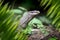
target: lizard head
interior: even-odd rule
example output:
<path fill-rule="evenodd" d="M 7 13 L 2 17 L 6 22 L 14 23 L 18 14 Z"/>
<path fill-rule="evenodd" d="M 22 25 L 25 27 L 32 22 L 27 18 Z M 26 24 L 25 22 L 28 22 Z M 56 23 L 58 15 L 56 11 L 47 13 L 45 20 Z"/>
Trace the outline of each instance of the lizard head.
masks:
<path fill-rule="evenodd" d="M 40 13 L 40 11 L 35 10 L 33 11 L 29 11 L 29 14 L 32 15 L 36 15 Z"/>

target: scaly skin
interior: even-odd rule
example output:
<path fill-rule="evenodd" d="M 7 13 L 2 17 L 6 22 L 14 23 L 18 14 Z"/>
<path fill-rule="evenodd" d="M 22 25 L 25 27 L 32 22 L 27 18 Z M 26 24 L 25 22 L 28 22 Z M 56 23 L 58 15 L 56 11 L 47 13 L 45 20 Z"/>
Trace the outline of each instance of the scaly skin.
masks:
<path fill-rule="evenodd" d="M 28 22 L 36 15 L 40 13 L 41 12 L 34 10 L 36 11 L 33 11 L 25 12 L 21 18 L 20 21 L 19 25 L 24 28 L 25 28 Z"/>
<path fill-rule="evenodd" d="M 39 14 L 40 12 L 35 10 L 33 11 L 29 11 L 24 13 L 21 18 L 19 24 L 19 25 L 16 30 L 17 31 L 18 31 L 22 28 L 26 28 L 27 24 L 27 22 L 28 24 L 30 20 L 33 19 L 34 16 Z"/>

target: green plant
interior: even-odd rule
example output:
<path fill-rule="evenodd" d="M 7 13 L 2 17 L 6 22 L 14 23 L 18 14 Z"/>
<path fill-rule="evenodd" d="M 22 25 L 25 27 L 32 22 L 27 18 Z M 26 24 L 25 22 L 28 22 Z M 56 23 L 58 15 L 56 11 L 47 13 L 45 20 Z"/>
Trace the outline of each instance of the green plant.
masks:
<path fill-rule="evenodd" d="M 3 40 L 27 40 L 28 37 L 29 36 L 24 33 L 27 32 L 28 28 L 25 28 L 27 29 L 23 31 L 19 34 L 20 31 L 16 32 L 15 32 L 18 26 L 19 22 L 19 20 L 17 19 L 19 19 L 21 15 L 14 17 L 15 15 L 15 13 L 19 14 L 20 12 L 22 15 L 23 12 L 18 10 L 18 8 L 17 11 L 18 11 L 18 12 L 12 13 L 14 12 L 11 12 L 15 10 L 16 12 L 16 10 L 16 9 L 12 10 L 11 10 L 9 6 L 8 8 L 8 3 L 3 6 L 2 5 L 3 1 L 1 4 L 0 2 L 0 39 Z M 49 19 L 52 20 L 51 24 L 54 25 L 55 25 L 56 29 L 58 29 L 60 32 L 60 2 L 59 4 L 60 0 L 41 0 L 40 5 L 40 7 L 43 7 L 43 12 L 44 10 L 46 14 L 45 16 Z M 24 6 L 28 9 L 30 9 L 26 7 L 24 3 L 24 5 L 22 3 L 23 7 Z M 28 0 L 26 4 L 27 5 L 29 6 L 27 3 L 29 3 Z M 50 8 L 47 10 L 48 6 Z M 45 11 L 46 9 L 47 11 Z M 33 6 L 33 5 L 32 4 L 32 6 Z M 53 39 L 54 39 L 54 38 L 53 37 Z"/>
<path fill-rule="evenodd" d="M 47 40 L 57 40 L 57 38 L 56 37 L 52 37 Z"/>
<path fill-rule="evenodd" d="M 50 20 L 52 20 L 51 24 L 55 26 L 57 30 L 59 30 L 60 32 L 60 0 L 42 0 L 40 4 L 41 8 L 42 6 L 44 11 L 45 11 L 46 14 L 46 17 Z M 48 10 L 46 9 L 48 8 Z M 45 10 L 47 10 L 46 12 Z"/>
<path fill-rule="evenodd" d="M 0 39 L 3 40 L 26 40 L 27 36 L 26 38 L 27 35 L 23 33 L 25 32 L 21 32 L 20 34 L 17 34 L 21 31 L 17 31 L 16 33 L 16 30 L 18 26 L 19 20 L 18 20 L 20 17 L 20 15 L 19 15 L 15 17 L 14 18 L 15 14 L 11 11 L 10 7 L 8 7 L 8 3 L 2 6 L 2 3 L 0 3 Z M 23 38 L 22 39 L 22 37 L 23 37 Z"/>

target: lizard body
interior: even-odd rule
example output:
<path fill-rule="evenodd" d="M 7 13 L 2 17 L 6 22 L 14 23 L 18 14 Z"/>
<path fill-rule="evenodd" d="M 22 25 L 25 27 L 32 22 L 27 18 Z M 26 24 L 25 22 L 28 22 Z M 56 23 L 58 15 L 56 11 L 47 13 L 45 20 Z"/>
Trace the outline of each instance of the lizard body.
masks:
<path fill-rule="evenodd" d="M 19 28 L 26 28 L 26 27 L 31 19 L 33 19 L 34 16 L 39 14 L 40 12 L 35 10 L 33 11 L 25 12 L 22 16 L 19 21 L 19 26 L 17 27 L 17 31 L 21 29 Z"/>
<path fill-rule="evenodd" d="M 39 11 L 28 11 L 30 12 L 25 12 L 21 18 L 20 21 L 20 26 L 24 28 L 25 28 L 28 22 L 36 15 L 40 13 Z"/>

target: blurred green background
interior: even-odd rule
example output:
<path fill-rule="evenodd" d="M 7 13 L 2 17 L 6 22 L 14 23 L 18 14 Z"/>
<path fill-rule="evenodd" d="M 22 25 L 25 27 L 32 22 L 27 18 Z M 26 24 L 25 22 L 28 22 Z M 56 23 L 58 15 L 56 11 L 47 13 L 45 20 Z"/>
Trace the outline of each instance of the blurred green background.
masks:
<path fill-rule="evenodd" d="M 44 26 L 43 23 L 47 24 L 47 25 L 52 25 L 57 30 L 60 32 L 60 0 L 0 0 L 0 40 L 27 40 L 28 37 L 28 35 L 25 34 L 31 33 L 31 30 L 28 31 L 29 28 L 30 28 L 31 25 L 33 25 L 33 23 L 32 24 L 30 23 L 30 24 L 27 24 L 27 28 L 25 29 L 21 32 L 21 29 L 19 31 L 15 32 L 17 28 L 19 23 L 19 19 L 21 18 L 24 12 L 32 11 L 32 10 L 38 10 L 41 12 L 38 16 L 35 17 L 37 19 L 35 19 L 35 23 L 37 20 L 39 21 L 37 25 L 39 24 L 41 24 L 41 25 L 39 25 L 40 28 L 42 24 Z M 39 22 L 41 22 L 41 23 L 39 23 Z M 49 40 L 51 40 L 50 38 Z M 34 21 L 31 21 L 34 22 Z M 38 19 L 39 19 L 39 20 Z M 31 25 L 30 25 L 31 24 Z M 43 27 L 44 28 L 44 27 Z M 20 33 L 20 34 L 19 34 Z"/>

